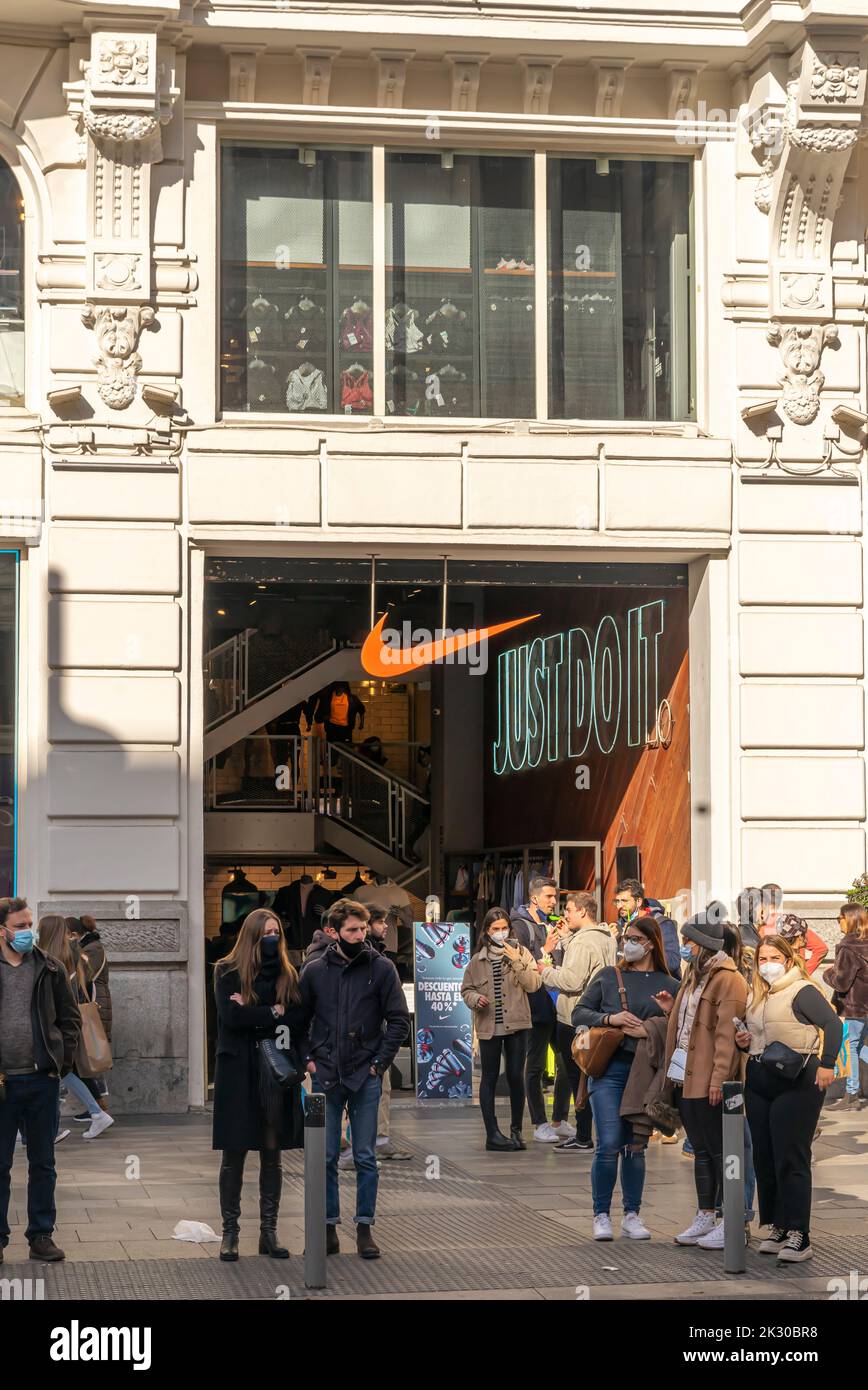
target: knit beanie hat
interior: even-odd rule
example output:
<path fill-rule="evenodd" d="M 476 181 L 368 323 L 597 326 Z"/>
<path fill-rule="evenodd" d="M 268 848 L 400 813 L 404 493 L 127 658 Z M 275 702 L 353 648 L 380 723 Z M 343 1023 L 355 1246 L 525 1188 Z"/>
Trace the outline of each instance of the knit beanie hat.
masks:
<path fill-rule="evenodd" d="M 696 943 L 701 947 L 714 951 L 723 950 L 724 942 L 723 924 L 726 920 L 726 911 L 723 905 L 713 901 L 704 911 L 696 914 L 687 920 L 681 930 L 682 940 Z"/>

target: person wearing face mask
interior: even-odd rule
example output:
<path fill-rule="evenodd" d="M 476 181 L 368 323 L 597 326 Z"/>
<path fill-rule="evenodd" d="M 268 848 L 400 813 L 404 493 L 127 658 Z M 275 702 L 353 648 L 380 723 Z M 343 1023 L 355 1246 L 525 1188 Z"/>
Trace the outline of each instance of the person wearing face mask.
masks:
<path fill-rule="evenodd" d="M 525 1099 L 524 1070 L 531 1019 L 530 996 L 540 989 L 542 983 L 530 952 L 512 937 L 509 915 L 503 908 L 492 908 L 483 920 L 478 949 L 465 970 L 461 987 L 462 998 L 474 1014 L 475 1029 L 479 1043 L 482 1074 L 479 1090 L 479 1102 L 486 1133 L 486 1151 L 512 1151 L 526 1149 L 522 1134 Z M 510 1097 L 510 1138 L 500 1132 L 495 1111 L 495 1090 L 501 1062 L 503 1056 Z"/>
<path fill-rule="evenodd" d="M 313 1089 L 326 1096 L 326 1190 L 327 1254 L 340 1253 L 337 1229 L 340 1219 L 338 1164 L 344 1110 L 349 1113 L 353 1157 L 356 1170 L 356 1239 L 358 1255 L 366 1259 L 378 1258 L 381 1252 L 373 1238 L 378 1184 L 376 1149 L 378 1110 L 384 1074 L 409 1034 L 409 1013 L 396 967 L 367 941 L 368 910 L 363 904 L 345 897 L 332 904 L 326 922 L 338 935 L 322 956 L 307 965 L 301 977 L 301 1006 L 307 1038 L 306 1045 L 307 1070 L 313 1077 Z"/>
<path fill-rule="evenodd" d="M 303 1119 L 300 1090 L 301 1064 L 295 1051 L 304 1037 L 305 1021 L 300 1009 L 297 973 L 290 961 L 279 916 L 261 907 L 245 916 L 232 951 L 215 965 L 215 993 L 218 1024 L 213 1119 L 213 1148 L 222 1151 L 219 1186 L 223 1232 L 220 1259 L 231 1263 L 238 1259 L 240 1207 L 245 1162 L 248 1150 L 259 1150 L 260 1235 L 258 1253 L 277 1259 L 289 1258 L 289 1251 L 277 1242 L 277 1227 L 282 1181 L 280 1150 L 303 1147 Z M 264 1039 L 276 1040 L 299 1070 L 299 1082 L 282 1090 L 271 1084 L 259 1045 Z"/>
<path fill-rule="evenodd" d="M 552 1144 L 574 1138 L 575 1130 L 568 1122 L 570 1095 L 570 1084 L 558 1046 L 556 1009 L 548 989 L 542 988 L 530 995 L 531 1026 L 527 1038 L 527 1053 L 525 1065 L 525 1086 L 528 1108 L 534 1128 L 533 1140 Z M 517 944 L 528 950 L 535 961 L 540 961 L 545 953 L 547 939 L 559 920 L 557 886 L 553 878 L 533 877 L 528 884 L 528 903 L 510 914 L 511 932 Z M 551 1122 L 547 1118 L 543 1088 L 549 1047 L 553 1049 L 555 1057 L 555 1078 Z"/>
<path fill-rule="evenodd" d="M 544 987 L 557 989 L 557 1039 L 562 1060 L 577 1107 L 575 1136 L 556 1145 L 555 1152 L 571 1153 L 592 1150 L 592 1113 L 588 1104 L 578 1108 L 581 1074 L 572 1056 L 571 1046 L 574 1035 L 571 1019 L 573 1007 L 598 970 L 615 963 L 616 946 L 608 927 L 599 923 L 596 896 L 589 892 L 574 892 L 565 895 L 563 924 L 558 938 L 553 933 L 545 944 L 548 953 L 561 941 L 563 945 L 563 960 L 560 966 L 550 966 L 538 961 L 537 965 Z"/>
<path fill-rule="evenodd" d="M 639 1039 L 647 1035 L 643 1020 L 664 1015 L 659 999 L 670 999 L 678 984 L 667 970 L 659 926 L 651 915 L 639 915 L 626 923 L 622 944 L 624 964 L 607 966 L 596 973 L 572 1012 L 571 1022 L 574 1028 L 615 1027 L 624 1035 L 602 1076 L 589 1078 L 588 1089 L 597 1137 L 591 1172 L 595 1240 L 613 1240 L 610 1209 L 620 1163 L 623 1210 L 622 1234 L 634 1239 L 650 1239 L 650 1232 L 639 1216 L 645 1180 L 645 1141 L 635 1137 L 631 1123 L 621 1116 L 621 1102 L 628 1082 Z"/>
<path fill-rule="evenodd" d="M 33 917 L 24 897 L 0 899 L 0 1264 L 10 1237 L 8 1211 L 16 1133 L 22 1127 L 26 1135 L 28 1170 L 26 1235 L 31 1260 L 60 1261 L 66 1257 L 52 1239 L 56 1222 L 54 1145 L 58 1124 L 60 1079 L 71 1071 L 81 1031 L 81 1017 L 63 968 L 34 945 Z"/>
<path fill-rule="evenodd" d="M 745 1107 L 752 1138 L 758 1189 L 760 1222 L 771 1229 L 759 1247 L 759 1252 L 775 1254 L 781 1263 L 800 1262 L 811 1258 L 810 1217 L 812 1196 L 811 1145 L 826 1092 L 833 1080 L 835 1063 L 843 1037 L 842 1023 L 818 987 L 809 980 L 804 962 L 785 938 L 775 935 L 763 938 L 757 950 L 753 989 L 743 1020 L 747 1027 L 736 1030 L 736 1044 L 749 1054 L 745 1077 Z"/>
<path fill-rule="evenodd" d="M 746 980 L 739 970 L 740 944 L 736 930 L 723 920 L 726 911 L 721 904 L 712 904 L 702 913 L 690 918 L 682 928 L 682 951 L 688 965 L 675 1001 L 661 996 L 659 1003 L 669 1017 L 665 1058 L 666 1077 L 674 1083 L 674 1099 L 694 1151 L 694 1172 L 698 1209 L 691 1225 L 674 1238 L 677 1244 L 713 1249 L 724 1249 L 724 1227 L 715 1217 L 722 1201 L 723 1159 L 722 1086 L 740 1075 L 741 1061 L 735 1039 L 733 1019 L 743 1017 L 748 991 Z"/>

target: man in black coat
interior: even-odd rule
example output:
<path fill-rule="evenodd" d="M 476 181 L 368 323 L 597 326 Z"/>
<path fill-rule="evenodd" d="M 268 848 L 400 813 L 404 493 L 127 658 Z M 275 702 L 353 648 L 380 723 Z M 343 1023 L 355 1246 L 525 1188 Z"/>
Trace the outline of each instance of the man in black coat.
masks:
<path fill-rule="evenodd" d="M 326 1095 L 327 1205 L 327 1252 L 340 1251 L 336 1227 L 340 1219 L 338 1163 L 344 1109 L 348 1110 L 357 1180 L 356 1223 L 358 1253 L 364 1258 L 377 1258 L 380 1252 L 372 1237 L 378 1184 L 376 1153 L 377 1119 L 383 1076 L 409 1032 L 409 1013 L 395 966 L 366 940 L 368 910 L 351 899 L 341 899 L 329 910 L 327 923 L 337 931 L 337 940 L 318 958 L 307 964 L 300 978 L 302 1019 L 309 1027 L 306 1058 L 315 1091 Z"/>
<path fill-rule="evenodd" d="M 81 1031 L 81 1016 L 65 973 L 60 964 L 35 947 L 31 912 L 24 898 L 0 898 L 0 1264 L 10 1236 L 8 1216 L 11 1174 L 17 1130 L 25 1130 L 28 1157 L 27 1228 L 30 1258 L 47 1261 L 64 1260 L 64 1253 L 52 1240 L 56 1219 L 54 1146 L 58 1120 L 60 1079 L 71 1071 Z"/>

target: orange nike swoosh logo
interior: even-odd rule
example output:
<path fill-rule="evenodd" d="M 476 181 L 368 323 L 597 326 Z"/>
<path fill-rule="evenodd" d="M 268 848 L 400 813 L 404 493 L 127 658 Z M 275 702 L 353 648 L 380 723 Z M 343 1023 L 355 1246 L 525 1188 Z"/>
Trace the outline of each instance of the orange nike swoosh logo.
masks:
<path fill-rule="evenodd" d="M 387 615 L 383 616 L 366 638 L 361 651 L 361 663 L 368 674 L 383 678 L 393 677 L 429 665 L 541 616 L 535 613 L 525 617 L 420 644 L 412 648 L 398 649 L 387 646 L 381 638 Z"/>

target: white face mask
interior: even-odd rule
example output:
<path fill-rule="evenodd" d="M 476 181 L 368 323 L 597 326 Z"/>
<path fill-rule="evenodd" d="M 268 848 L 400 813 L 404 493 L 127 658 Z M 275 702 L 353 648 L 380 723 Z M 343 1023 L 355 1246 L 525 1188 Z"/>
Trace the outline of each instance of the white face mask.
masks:
<path fill-rule="evenodd" d="M 784 975 L 786 971 L 786 966 L 778 962 L 765 962 L 759 965 L 759 972 L 762 977 L 767 983 L 772 984 Z"/>
<path fill-rule="evenodd" d="M 491 940 L 497 943 L 505 943 L 508 939 L 509 931 L 504 931 L 500 932 L 494 932 L 490 933 Z"/>
<path fill-rule="evenodd" d="M 630 939 L 624 943 L 623 952 L 625 960 L 629 962 L 636 962 L 644 958 L 648 952 L 648 947 L 641 942 Z"/>

